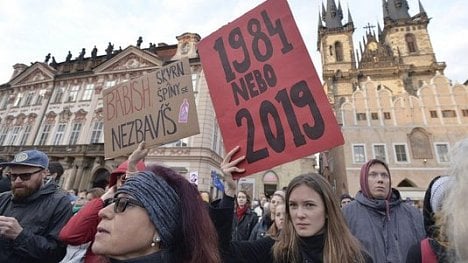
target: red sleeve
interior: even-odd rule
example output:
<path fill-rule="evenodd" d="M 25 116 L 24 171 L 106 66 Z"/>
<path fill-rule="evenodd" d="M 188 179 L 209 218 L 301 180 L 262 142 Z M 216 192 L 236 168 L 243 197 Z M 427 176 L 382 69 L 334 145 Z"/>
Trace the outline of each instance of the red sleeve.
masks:
<path fill-rule="evenodd" d="M 80 245 L 88 242 L 94 240 L 95 235 L 97 230 L 97 226 L 100 220 L 98 216 L 99 210 L 103 208 L 104 202 L 99 198 L 90 201 L 75 214 L 60 231 L 59 238 L 64 242 L 71 245 Z"/>

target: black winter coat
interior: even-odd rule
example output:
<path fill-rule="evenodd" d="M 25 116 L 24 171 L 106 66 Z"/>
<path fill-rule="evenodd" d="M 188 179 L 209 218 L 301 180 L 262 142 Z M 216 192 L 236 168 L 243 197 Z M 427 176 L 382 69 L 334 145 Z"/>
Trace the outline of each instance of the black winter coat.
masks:
<path fill-rule="evenodd" d="M 14 217 L 24 229 L 14 241 L 0 236 L 0 262 L 25 263 L 52 263 L 59 262 L 64 256 L 66 252 L 66 246 L 59 241 L 58 236 L 61 229 L 67 222 L 72 215 L 72 207 L 65 193 L 58 189 L 56 183 L 49 183 L 25 199 L 20 201 L 13 201 L 11 191 L 0 194 L 0 216 Z"/>
<path fill-rule="evenodd" d="M 218 233 L 220 249 L 221 255 L 224 263 L 269 263 L 273 262 L 272 248 L 275 242 L 275 240 L 268 236 L 259 240 L 246 242 L 232 241 L 230 239 L 229 230 L 231 227 L 233 212 L 234 198 L 223 195 L 223 199 L 215 201 L 210 209 L 210 215 Z M 324 235 L 317 235 L 312 237 L 302 238 L 301 246 L 300 248 L 303 263 L 319 263 L 323 262 Z M 366 263 L 372 263 L 373 261 L 365 252 Z"/>
<path fill-rule="evenodd" d="M 232 230 L 232 239 L 236 241 L 248 241 L 251 233 L 258 221 L 258 217 L 257 214 L 250 209 L 248 209 L 244 215 L 243 215 L 239 221 L 236 216 L 233 217 Z"/>

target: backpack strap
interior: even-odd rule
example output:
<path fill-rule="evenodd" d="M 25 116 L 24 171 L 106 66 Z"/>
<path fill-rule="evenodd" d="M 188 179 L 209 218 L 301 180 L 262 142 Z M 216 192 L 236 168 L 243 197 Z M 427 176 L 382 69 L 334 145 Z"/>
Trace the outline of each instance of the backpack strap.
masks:
<path fill-rule="evenodd" d="M 429 263 L 436 263 L 438 262 L 437 257 L 432 248 L 430 245 L 429 238 L 426 238 L 421 241 L 421 257 L 422 261 L 420 262 Z"/>

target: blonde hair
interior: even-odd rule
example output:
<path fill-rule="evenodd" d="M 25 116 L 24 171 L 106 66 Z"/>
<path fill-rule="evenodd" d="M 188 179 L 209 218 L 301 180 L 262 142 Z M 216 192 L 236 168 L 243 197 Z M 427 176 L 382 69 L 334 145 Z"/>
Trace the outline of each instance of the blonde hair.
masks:
<path fill-rule="evenodd" d="M 449 186 L 451 190 L 446 197 L 442 211 L 441 217 L 439 220 L 442 234 L 438 236 L 441 241 L 448 240 L 448 246 L 455 251 L 455 262 L 468 262 L 468 248 L 466 244 L 468 244 L 468 204 L 466 201 L 466 196 L 468 196 L 468 139 L 464 139 L 455 144 L 450 156 L 451 162 L 449 173 L 449 175 L 454 177 Z"/>
<path fill-rule="evenodd" d="M 299 245 L 299 237 L 293 225 L 289 211 L 289 199 L 292 191 L 297 187 L 301 185 L 306 185 L 319 194 L 324 204 L 327 220 L 324 227 L 325 245 L 324 243 L 323 262 L 345 262 L 343 263 L 365 262 L 359 241 L 352 235 L 348 228 L 339 206 L 337 199 L 329 183 L 320 175 L 312 173 L 295 177 L 290 183 L 287 189 L 285 204 L 286 208 L 285 213 L 285 219 L 283 229 L 273 247 L 273 252 L 274 262 L 285 262 L 298 263 L 302 261 Z"/>

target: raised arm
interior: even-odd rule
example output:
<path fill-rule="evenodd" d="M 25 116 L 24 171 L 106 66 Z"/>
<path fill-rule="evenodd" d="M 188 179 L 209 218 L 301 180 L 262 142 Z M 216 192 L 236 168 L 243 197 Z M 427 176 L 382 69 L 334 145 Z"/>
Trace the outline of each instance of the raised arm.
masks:
<path fill-rule="evenodd" d="M 221 168 L 224 176 L 225 186 L 225 192 L 224 194 L 228 196 L 233 197 L 236 195 L 237 187 L 237 183 L 233 180 L 232 175 L 233 172 L 241 173 L 245 172 L 245 169 L 238 168 L 237 165 L 245 159 L 245 156 L 242 156 L 232 161 L 231 160 L 232 156 L 241 148 L 237 146 L 233 149 L 226 155 L 221 163 Z"/>
<path fill-rule="evenodd" d="M 148 154 L 149 150 L 150 149 L 146 148 L 146 144 L 143 140 L 138 146 L 132 153 L 128 158 L 128 165 L 126 173 L 127 176 L 129 176 L 137 172 L 138 172 L 137 165 L 137 163 L 144 160 Z"/>
<path fill-rule="evenodd" d="M 272 262 L 270 251 L 274 241 L 270 238 L 265 238 L 261 240 L 252 242 L 238 241 L 231 241 L 231 235 L 234 206 L 234 200 L 237 189 L 237 182 L 232 177 L 232 173 L 242 173 L 246 170 L 239 168 L 236 166 L 246 158 L 243 156 L 231 161 L 232 156 L 241 148 L 237 146 L 228 153 L 224 158 L 221 164 L 221 168 L 224 176 L 224 185 L 225 191 L 222 199 L 214 202 L 214 206 L 210 208 L 210 213 L 218 233 L 220 245 L 220 251 L 224 262 Z"/>

